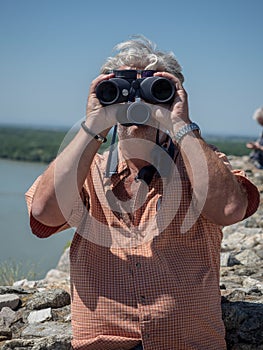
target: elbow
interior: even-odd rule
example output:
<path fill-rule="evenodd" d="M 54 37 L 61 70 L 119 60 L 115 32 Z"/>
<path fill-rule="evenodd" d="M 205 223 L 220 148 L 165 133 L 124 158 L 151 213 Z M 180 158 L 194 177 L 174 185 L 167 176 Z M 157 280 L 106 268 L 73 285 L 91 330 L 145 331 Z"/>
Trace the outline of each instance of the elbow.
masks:
<path fill-rule="evenodd" d="M 33 218 L 42 224 L 48 226 L 52 226 L 57 227 L 66 223 L 67 221 L 66 217 L 70 217 L 69 216 L 63 215 L 63 213 L 61 209 L 57 204 L 57 202 L 39 199 L 37 198 L 33 198 L 31 209 L 31 214 Z"/>
<path fill-rule="evenodd" d="M 51 226 L 55 226 L 60 225 L 60 224 L 65 222 L 64 216 L 62 220 L 61 218 L 61 214 L 59 211 L 59 216 L 55 208 L 48 203 L 34 199 L 33 200 L 31 208 L 31 213 L 32 217 L 40 223 L 44 225 Z"/>
<path fill-rule="evenodd" d="M 45 221 L 46 217 L 45 219 L 46 212 L 44 203 L 42 203 L 34 198 L 32 202 L 31 210 L 31 214 L 33 217 L 33 218 L 42 223 L 45 223 L 42 221 Z"/>
<path fill-rule="evenodd" d="M 218 224 L 222 226 L 228 226 L 236 223 L 242 221 L 245 217 L 247 209 L 247 200 L 241 200 L 243 201 L 232 202 L 231 204 L 227 204 L 223 209 L 222 207 L 221 215 L 218 215 L 217 220 L 218 220 Z"/>
<path fill-rule="evenodd" d="M 217 225 L 222 226 L 228 226 L 236 223 L 241 221 L 245 218 L 247 210 L 248 201 L 246 196 L 243 196 L 230 200 L 226 203 L 221 203 L 221 205 L 217 203 L 213 205 L 207 203 L 204 207 L 203 214 L 207 219 Z"/>
<path fill-rule="evenodd" d="M 222 219 L 222 225 L 224 226 L 228 226 L 236 223 L 242 221 L 245 217 L 246 212 L 246 208 L 242 206 L 238 206 L 233 210 L 226 210 L 225 214 Z"/>
<path fill-rule="evenodd" d="M 247 210 L 248 202 L 247 198 L 245 197 L 235 203 L 233 203 L 229 205 L 226 206 L 225 210 L 226 224 L 224 225 L 230 225 L 241 221 L 245 218 Z"/>

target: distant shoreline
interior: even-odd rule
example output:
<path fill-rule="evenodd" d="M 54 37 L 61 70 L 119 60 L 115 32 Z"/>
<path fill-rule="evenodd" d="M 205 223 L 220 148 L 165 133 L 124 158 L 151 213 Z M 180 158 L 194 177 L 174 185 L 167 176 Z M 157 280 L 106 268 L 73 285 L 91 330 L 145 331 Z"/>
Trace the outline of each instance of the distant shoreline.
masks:
<path fill-rule="evenodd" d="M 0 158 L 19 161 L 25 161 L 43 163 L 48 164 L 56 157 L 66 135 L 68 131 L 63 128 L 44 128 L 0 125 Z M 224 153 L 228 155 L 233 155 L 237 156 L 248 155 L 250 151 L 246 147 L 246 142 L 252 139 L 250 136 L 232 136 L 206 135 L 208 136 L 203 136 L 207 142 L 216 146 Z M 106 149 L 109 143 L 104 146 Z M 100 152 L 104 152 L 102 148 Z"/>

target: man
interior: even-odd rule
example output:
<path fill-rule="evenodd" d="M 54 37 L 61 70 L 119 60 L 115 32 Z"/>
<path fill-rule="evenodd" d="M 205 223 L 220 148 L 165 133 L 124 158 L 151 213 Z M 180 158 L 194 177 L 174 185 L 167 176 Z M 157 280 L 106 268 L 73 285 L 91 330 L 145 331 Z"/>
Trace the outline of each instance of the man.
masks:
<path fill-rule="evenodd" d="M 53 162 L 27 193 L 32 231 L 39 237 L 47 237 L 70 226 L 77 227 L 71 246 L 70 257 L 71 265 L 72 315 L 73 338 L 72 345 L 74 349 L 97 349 L 101 350 L 140 349 L 150 350 L 193 349 L 204 350 L 225 349 L 224 326 L 222 322 L 219 283 L 219 267 L 222 226 L 238 222 L 256 211 L 260 199 L 256 187 L 247 180 L 242 171 L 232 171 L 227 159 L 203 140 L 198 126 L 190 119 L 186 92 L 182 86 L 183 78 L 180 67 L 173 54 L 159 51 L 144 37 L 135 37 L 117 46 L 118 54 L 114 57 L 110 57 L 102 68 L 102 74 L 92 82 L 87 105 L 87 116 L 75 138 Z M 154 70 L 154 77 L 166 78 L 175 88 L 175 94 L 171 103 L 157 104 L 146 103 L 138 97 L 133 101 L 102 106 L 95 90 L 101 82 L 108 81 L 118 75 L 120 70 L 135 73 L 139 79 Z M 118 145 L 102 155 L 97 154 L 100 145 L 109 134 L 109 129 L 118 123 Z M 140 124 L 124 120 L 134 106 L 150 110 L 150 118 Z"/>
<path fill-rule="evenodd" d="M 251 153 L 250 154 L 250 159 L 255 166 L 255 167 L 259 169 L 263 169 L 263 132 L 261 132 L 261 134 L 259 138 L 255 141 L 249 142 L 246 144 L 247 148 L 252 149 Z M 263 126 L 263 107 L 257 108 L 253 115 L 253 119 L 257 121 L 260 126 Z"/>

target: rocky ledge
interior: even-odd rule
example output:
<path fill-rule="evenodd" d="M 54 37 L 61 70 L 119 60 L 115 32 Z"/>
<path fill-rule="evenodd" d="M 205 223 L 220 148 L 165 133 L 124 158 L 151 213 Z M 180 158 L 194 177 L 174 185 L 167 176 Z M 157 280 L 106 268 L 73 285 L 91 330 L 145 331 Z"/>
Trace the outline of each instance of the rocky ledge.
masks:
<path fill-rule="evenodd" d="M 224 237 L 222 242 L 221 263 L 221 275 L 220 286 L 222 294 L 222 315 L 226 330 L 226 337 L 228 349 L 239 350 L 263 350 L 263 242 L 263 207 L 262 202 L 257 212 L 251 217 L 237 224 L 224 228 Z M 16 282 L 13 286 L 6 286 L 0 287 L 0 350 L 23 350 L 27 349 L 36 350 L 66 350 L 71 348 L 70 343 L 72 334 L 71 329 L 70 297 L 69 290 L 69 259 L 67 250 L 61 258 L 56 268 L 48 272 L 44 280 L 38 281 L 29 281 L 25 280 Z M 263 197 L 263 170 L 258 170 L 252 167 L 247 157 L 229 157 L 234 168 L 244 169 L 251 180 L 257 185 Z"/>

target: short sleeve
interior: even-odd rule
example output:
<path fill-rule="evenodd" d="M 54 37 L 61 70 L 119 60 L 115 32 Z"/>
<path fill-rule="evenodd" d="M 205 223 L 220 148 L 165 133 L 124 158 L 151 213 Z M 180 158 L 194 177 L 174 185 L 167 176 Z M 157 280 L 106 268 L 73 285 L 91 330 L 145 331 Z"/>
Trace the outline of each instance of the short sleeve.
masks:
<path fill-rule="evenodd" d="M 247 194 L 248 204 L 246 212 L 244 219 L 247 218 L 255 213 L 258 208 L 260 201 L 260 196 L 259 192 L 257 188 L 246 176 L 244 171 L 242 170 L 232 170 L 233 173 L 236 177 L 238 182 L 244 187 Z"/>
<path fill-rule="evenodd" d="M 40 175 L 26 193 L 25 197 L 27 205 L 30 222 L 30 227 L 33 234 L 40 238 L 46 238 L 54 234 L 65 230 L 71 227 L 77 227 L 82 218 L 85 208 L 82 199 L 80 195 L 76 199 L 74 203 L 70 217 L 67 222 L 59 226 L 49 226 L 44 224 L 40 222 L 35 218 L 33 217 L 31 209 L 32 207 L 32 200 L 38 184 L 41 178 Z"/>
<path fill-rule="evenodd" d="M 254 214 L 258 208 L 260 201 L 260 195 L 258 190 L 256 186 L 248 179 L 244 170 L 241 170 L 233 169 L 226 155 L 218 150 L 215 146 L 211 145 L 209 145 L 216 153 L 218 156 L 230 170 L 236 177 L 237 181 L 243 186 L 247 195 L 248 203 L 246 213 L 243 219 L 245 219 Z"/>

